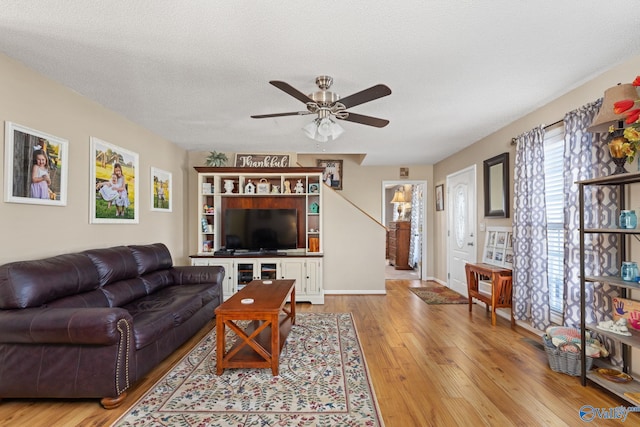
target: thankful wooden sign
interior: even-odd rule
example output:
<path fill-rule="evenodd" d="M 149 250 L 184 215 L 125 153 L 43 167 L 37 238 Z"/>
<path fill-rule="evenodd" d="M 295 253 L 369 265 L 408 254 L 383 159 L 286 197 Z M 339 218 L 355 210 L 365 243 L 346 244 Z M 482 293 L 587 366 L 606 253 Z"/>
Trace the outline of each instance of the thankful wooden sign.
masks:
<path fill-rule="evenodd" d="M 249 167 L 253 168 L 270 167 L 290 167 L 290 154 L 235 154 L 235 167 Z"/>

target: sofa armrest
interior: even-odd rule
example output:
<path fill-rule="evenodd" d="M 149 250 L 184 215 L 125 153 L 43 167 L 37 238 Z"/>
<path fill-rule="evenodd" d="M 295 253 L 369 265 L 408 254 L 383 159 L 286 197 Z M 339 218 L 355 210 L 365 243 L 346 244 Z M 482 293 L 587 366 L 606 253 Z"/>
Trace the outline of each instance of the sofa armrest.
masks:
<path fill-rule="evenodd" d="M 5 310 L 0 310 L 0 343 L 21 343 L 25 344 L 42 343 L 87 344 L 98 345 L 110 345 L 120 342 L 122 334 L 129 335 L 132 323 L 132 319 L 128 311 L 121 308 L 27 308 L 29 309 Z"/>
<path fill-rule="evenodd" d="M 172 273 L 175 285 L 183 285 L 194 284 L 211 283 L 222 284 L 225 273 L 224 267 L 220 266 L 177 266 L 172 268 Z"/>

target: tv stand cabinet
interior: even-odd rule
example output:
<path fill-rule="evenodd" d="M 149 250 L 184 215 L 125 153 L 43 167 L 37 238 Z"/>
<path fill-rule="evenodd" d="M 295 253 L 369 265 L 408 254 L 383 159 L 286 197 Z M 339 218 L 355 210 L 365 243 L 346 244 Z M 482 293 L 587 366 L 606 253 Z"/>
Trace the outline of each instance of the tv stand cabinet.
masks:
<path fill-rule="evenodd" d="M 271 256 L 209 255 L 191 255 L 191 265 L 200 265 L 221 266 L 225 268 L 225 278 L 223 284 L 223 296 L 226 300 L 253 280 L 283 280 L 290 279 L 295 280 L 296 298 L 299 302 L 309 302 L 313 304 L 324 304 L 324 296 L 322 282 L 323 260 L 321 255 L 309 255 L 302 254 L 275 257 Z"/>
<path fill-rule="evenodd" d="M 323 252 L 322 223 L 323 204 L 322 199 L 323 185 L 322 174 L 325 169 L 316 167 L 262 168 L 194 167 L 198 174 L 197 203 L 197 244 L 195 254 L 190 256 L 192 265 L 211 265 L 224 266 L 226 273 L 223 288 L 224 299 L 228 298 L 253 279 L 296 279 L 296 300 L 324 304 L 322 280 L 322 256 Z M 297 249 L 282 250 L 275 254 L 238 253 L 218 255 L 214 253 L 225 246 L 224 225 L 224 211 L 236 208 L 275 209 L 297 209 Z"/>

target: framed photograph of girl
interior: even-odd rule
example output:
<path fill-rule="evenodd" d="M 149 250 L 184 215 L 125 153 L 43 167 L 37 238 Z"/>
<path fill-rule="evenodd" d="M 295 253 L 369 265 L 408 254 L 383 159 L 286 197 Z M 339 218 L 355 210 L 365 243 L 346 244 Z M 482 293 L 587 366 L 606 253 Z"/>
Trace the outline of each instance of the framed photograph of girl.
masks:
<path fill-rule="evenodd" d="M 150 194 L 151 198 L 151 211 L 172 212 L 172 173 L 157 168 L 151 167 L 151 190 Z"/>
<path fill-rule="evenodd" d="M 138 164 L 139 158 L 138 154 L 91 136 L 90 143 L 90 163 L 91 167 L 90 198 L 90 223 L 139 223 L 138 182 Z"/>
<path fill-rule="evenodd" d="M 61 206 L 67 206 L 68 147 L 68 141 L 58 137 L 7 121 L 5 125 L 5 202 Z"/>

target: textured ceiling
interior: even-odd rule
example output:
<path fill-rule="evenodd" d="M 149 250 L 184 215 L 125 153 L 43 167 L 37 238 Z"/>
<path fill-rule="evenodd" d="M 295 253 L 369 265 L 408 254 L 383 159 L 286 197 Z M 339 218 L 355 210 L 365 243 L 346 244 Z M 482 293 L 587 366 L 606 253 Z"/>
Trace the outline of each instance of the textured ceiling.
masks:
<path fill-rule="evenodd" d="M 376 165 L 432 164 L 486 136 L 640 52 L 640 29 L 636 0 L 542 0 L 534 1 L 512 0 L 477 1 L 466 0 L 334 1 L 313 2 L 297 0 L 263 1 L 176 0 L 3 0 L 0 6 L 0 51 L 189 150 L 222 151 L 366 154 L 363 164 Z M 250 115 L 304 110 L 303 103 L 268 84 L 269 80 L 284 80 L 305 94 L 316 90 L 315 77 L 326 73 L 334 78 L 333 90 L 343 97 L 382 82 L 393 90 L 392 95 L 352 108 L 353 112 L 388 119 L 391 123 L 383 129 L 340 121 L 346 132 L 334 142 L 319 144 L 306 138 L 300 130 L 313 116 L 297 116 L 251 120 Z"/>

